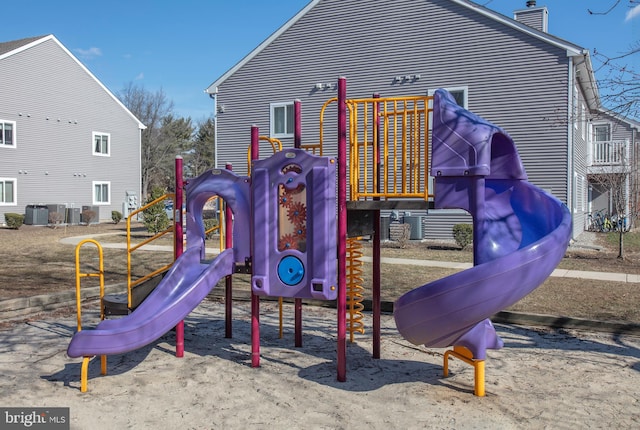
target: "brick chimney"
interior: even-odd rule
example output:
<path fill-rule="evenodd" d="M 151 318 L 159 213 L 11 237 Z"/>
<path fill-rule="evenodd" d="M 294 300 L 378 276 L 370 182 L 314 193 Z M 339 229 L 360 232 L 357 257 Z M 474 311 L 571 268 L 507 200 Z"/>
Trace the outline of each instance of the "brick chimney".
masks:
<path fill-rule="evenodd" d="M 548 32 L 548 11 L 546 7 L 537 7 L 537 3 L 536 0 L 526 0 L 526 9 L 523 9 L 514 11 L 514 19 L 524 24 L 544 32 Z"/>

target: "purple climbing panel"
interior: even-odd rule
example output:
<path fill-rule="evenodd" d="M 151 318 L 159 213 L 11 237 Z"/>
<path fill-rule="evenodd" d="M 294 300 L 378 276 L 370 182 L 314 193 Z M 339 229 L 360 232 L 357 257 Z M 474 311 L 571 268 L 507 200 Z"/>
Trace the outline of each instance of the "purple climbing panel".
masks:
<path fill-rule="evenodd" d="M 253 236 L 252 285 L 253 291 L 256 295 L 334 300 L 337 296 L 336 180 L 335 160 L 325 157 L 318 157 L 298 149 L 289 149 L 277 153 L 267 159 L 254 162 L 252 173 Z"/>

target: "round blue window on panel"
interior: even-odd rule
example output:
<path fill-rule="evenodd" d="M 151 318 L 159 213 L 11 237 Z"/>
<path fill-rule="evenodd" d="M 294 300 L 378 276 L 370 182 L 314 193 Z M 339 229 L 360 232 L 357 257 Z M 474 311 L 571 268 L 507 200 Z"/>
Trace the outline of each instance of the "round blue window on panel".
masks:
<path fill-rule="evenodd" d="M 305 273 L 305 269 L 303 264 L 299 258 L 290 255 L 283 258 L 278 265 L 278 275 L 281 281 L 285 284 L 291 286 L 295 285 L 301 282 L 303 278 Z"/>

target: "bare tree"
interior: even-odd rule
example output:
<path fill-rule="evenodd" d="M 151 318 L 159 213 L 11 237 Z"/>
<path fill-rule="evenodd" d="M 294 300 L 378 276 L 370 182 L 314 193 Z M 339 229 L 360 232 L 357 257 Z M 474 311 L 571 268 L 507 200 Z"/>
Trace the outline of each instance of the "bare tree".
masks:
<path fill-rule="evenodd" d="M 611 113 L 620 118 L 640 119 L 640 77 L 638 71 L 633 68 L 630 60 L 640 53 L 640 40 L 630 41 L 628 45 L 620 44 L 620 52 L 615 53 L 606 53 L 593 49 L 593 64 L 596 72 L 599 76 L 598 83 L 601 95 L 601 101 Z M 619 159 L 620 163 L 607 166 L 599 166 L 600 172 L 590 175 L 590 182 L 609 194 L 610 211 L 617 216 L 618 220 L 624 220 L 628 225 L 619 225 L 619 249 L 618 258 L 624 259 L 624 234 L 627 226 L 631 226 L 636 218 L 638 205 L 640 175 L 639 170 L 638 147 L 626 148 L 611 148 L 613 157 Z M 628 5 L 629 9 L 626 19 L 640 19 L 636 15 L 640 6 L 640 0 L 609 0 L 602 3 L 601 10 L 586 9 L 590 15 L 606 15 L 624 4 Z"/>
<path fill-rule="evenodd" d="M 615 147 L 609 147 L 607 153 L 608 163 L 600 165 L 589 177 L 589 181 L 601 192 L 608 193 L 609 209 L 614 228 L 617 229 L 619 235 L 618 258 L 624 260 L 624 235 L 634 221 L 636 214 L 634 209 L 637 203 L 633 199 L 638 195 L 637 182 L 632 179 L 638 175 L 636 164 L 630 162 L 626 146 L 619 146 Z"/>
<path fill-rule="evenodd" d="M 601 52 L 597 48 L 593 48 L 593 63 L 595 72 L 599 74 L 598 84 L 601 91 L 601 101 L 610 110 L 621 116 L 631 118 L 640 118 L 640 78 L 639 71 L 630 66 L 629 60 L 640 53 L 640 41 L 635 40 L 626 45 L 620 43 L 620 52 L 612 53 Z M 603 2 L 603 10 L 586 10 L 591 15 L 606 15 L 623 4 L 621 0 L 610 0 L 610 2 Z M 629 0 L 624 2 L 630 7 L 627 19 L 640 19 L 640 17 L 633 17 L 632 11 L 640 6 L 640 0 Z"/>
<path fill-rule="evenodd" d="M 168 100 L 162 89 L 154 93 L 145 90 L 143 86 L 129 83 L 118 95 L 123 104 L 147 127 L 142 133 L 141 163 L 142 175 L 142 201 L 146 200 L 149 191 L 153 185 L 153 178 L 162 173 L 162 166 L 170 155 L 166 144 L 166 140 L 162 138 L 163 119 L 171 114 L 173 107 L 173 102 Z"/>

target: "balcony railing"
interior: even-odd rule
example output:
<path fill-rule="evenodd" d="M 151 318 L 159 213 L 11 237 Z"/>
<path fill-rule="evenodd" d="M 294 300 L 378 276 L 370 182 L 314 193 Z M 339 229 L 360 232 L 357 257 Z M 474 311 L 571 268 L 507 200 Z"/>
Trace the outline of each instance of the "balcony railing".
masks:
<path fill-rule="evenodd" d="M 617 165 L 623 165 L 629 163 L 629 146 L 625 140 L 617 140 L 615 141 L 608 141 L 594 142 L 592 145 L 592 166 Z"/>

